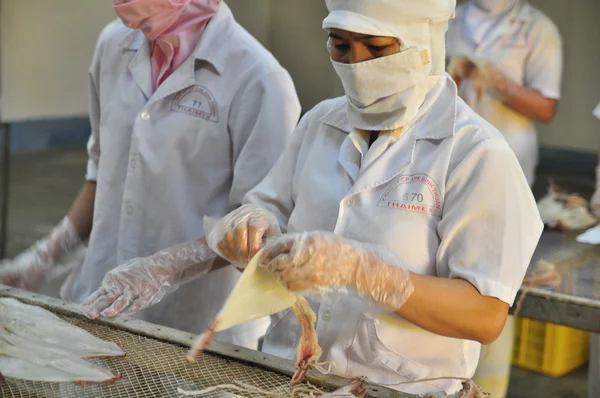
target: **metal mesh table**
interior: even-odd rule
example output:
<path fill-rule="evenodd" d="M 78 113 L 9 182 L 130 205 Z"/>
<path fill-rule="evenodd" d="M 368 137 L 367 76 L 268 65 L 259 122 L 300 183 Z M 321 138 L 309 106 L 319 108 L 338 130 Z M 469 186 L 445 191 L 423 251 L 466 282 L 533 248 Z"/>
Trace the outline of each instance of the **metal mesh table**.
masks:
<path fill-rule="evenodd" d="M 567 234 L 556 231 L 544 231 L 532 260 L 532 267 L 540 261 L 547 261 L 553 263 L 562 277 L 562 284 L 554 288 L 546 288 L 528 289 L 520 311 L 519 316 L 560 324 L 594 332 L 600 332 L 600 246 L 577 243 L 575 239 L 578 234 Z"/>
<path fill-rule="evenodd" d="M 30 382 L 7 378 L 0 388 L 0 397 L 46 398 L 129 397 L 149 398 L 164 397 L 181 397 L 177 392 L 178 387 L 188 390 L 196 390 L 237 381 L 271 392 L 286 393 L 290 391 L 289 382 L 295 366 L 290 362 L 258 352 L 222 343 L 214 343 L 209 348 L 210 352 L 200 356 L 196 364 L 188 363 L 185 357 L 188 348 L 195 336 L 190 334 L 123 317 L 108 321 L 89 321 L 77 314 L 77 305 L 7 287 L 0 286 L 0 296 L 11 296 L 29 304 L 42 306 L 69 321 L 78 320 L 79 326 L 100 338 L 115 342 L 127 353 L 123 358 L 93 359 L 96 364 L 119 373 L 123 378 L 112 384 L 79 386 L 73 383 Z M 317 372 L 309 372 L 307 378 L 310 383 L 326 391 L 331 391 L 350 382 L 339 377 L 322 375 Z M 413 397 L 380 386 L 368 385 L 369 397 Z M 262 397 L 257 393 L 222 392 L 216 391 L 202 396 L 214 398 L 237 397 Z"/>

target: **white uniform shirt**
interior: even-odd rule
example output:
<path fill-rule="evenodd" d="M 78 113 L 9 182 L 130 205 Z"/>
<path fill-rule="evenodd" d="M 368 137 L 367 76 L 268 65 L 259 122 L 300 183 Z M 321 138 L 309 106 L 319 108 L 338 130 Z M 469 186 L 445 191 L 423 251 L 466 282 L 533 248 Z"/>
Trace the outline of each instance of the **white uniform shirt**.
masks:
<path fill-rule="evenodd" d="M 85 263 L 74 277 L 66 298 L 80 302 L 99 287 L 106 273 L 129 259 L 151 255 L 159 250 L 203 236 L 203 215 L 222 216 L 240 205 L 246 192 L 260 182 L 280 155 L 300 116 L 300 105 L 290 76 L 269 53 L 236 22 L 227 6 L 223 4 L 208 25 L 194 52 L 155 92 L 151 93 L 151 70 L 149 43 L 140 31 L 128 29 L 119 20 L 110 24 L 101 35 L 91 70 L 91 117 L 92 133 L 88 145 L 90 158 L 86 178 L 97 182 L 93 227 Z M 194 333 L 206 331 L 241 274 L 231 266 L 186 285 L 139 315 L 145 320 Z M 246 344 L 260 337 L 268 326 L 268 318 L 221 333 L 218 339 L 239 344 Z"/>
<path fill-rule="evenodd" d="M 547 98 L 560 99 L 563 63 L 562 42 L 558 29 L 550 19 L 527 3 L 523 1 L 477 45 L 468 35 L 465 25 L 465 20 L 470 7 L 474 7 L 470 2 L 457 7 L 456 19 L 451 21 L 447 37 L 447 56 L 463 55 L 490 61 L 508 77 L 519 84 L 538 91 Z M 538 158 L 538 142 L 534 121 L 522 115 L 487 93 L 478 101 L 471 81 L 466 80 L 461 83 L 459 95 L 477 112 L 502 132 L 521 164 L 529 184 L 533 184 Z"/>
<path fill-rule="evenodd" d="M 419 274 L 468 280 L 483 294 L 512 304 L 543 228 L 532 194 L 514 155 L 499 132 L 477 115 L 457 96 L 455 83 L 440 77 L 440 82 L 427 98 L 432 107 L 400 135 L 392 133 L 381 134 L 370 149 L 364 132 L 351 131 L 347 117 L 345 97 L 324 101 L 304 116 L 292 137 L 292 142 L 266 178 L 246 196 L 244 202 L 263 206 L 277 216 L 284 231 L 293 232 L 324 230 L 363 242 L 380 245 L 395 253 L 404 268 Z M 310 301 L 318 316 L 316 328 L 323 351 L 322 361 L 335 361 L 338 371 L 349 376 L 366 376 L 375 383 L 396 383 L 404 381 L 449 376 L 472 377 L 477 364 L 480 348 L 477 342 L 443 337 L 425 331 L 407 322 L 402 329 L 373 321 L 360 312 L 356 299 L 338 297 L 321 302 Z M 263 347 L 265 352 L 289 359 L 294 359 L 301 328 L 293 312 L 288 311 L 273 316 Z M 460 382 L 447 380 L 397 387 L 410 393 L 420 394 L 440 390 L 453 391 L 460 388 Z"/>

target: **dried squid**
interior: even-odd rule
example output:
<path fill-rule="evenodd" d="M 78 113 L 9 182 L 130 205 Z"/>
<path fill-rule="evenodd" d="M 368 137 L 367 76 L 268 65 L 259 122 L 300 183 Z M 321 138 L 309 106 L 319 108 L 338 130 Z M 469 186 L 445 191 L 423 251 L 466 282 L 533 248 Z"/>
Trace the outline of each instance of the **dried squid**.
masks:
<path fill-rule="evenodd" d="M 0 372 L 3 376 L 26 380 L 56 382 L 64 382 L 69 381 L 103 383 L 114 381 L 120 377 L 110 371 L 87 362 L 82 358 L 111 357 L 122 356 L 126 353 L 115 344 L 98 338 L 42 308 L 25 304 L 11 298 L 0 298 Z"/>

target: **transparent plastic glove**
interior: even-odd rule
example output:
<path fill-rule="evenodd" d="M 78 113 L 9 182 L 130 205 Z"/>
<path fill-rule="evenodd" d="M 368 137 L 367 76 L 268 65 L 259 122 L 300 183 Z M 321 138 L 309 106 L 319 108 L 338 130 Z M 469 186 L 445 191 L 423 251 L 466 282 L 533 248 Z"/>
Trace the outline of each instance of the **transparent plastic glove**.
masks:
<path fill-rule="evenodd" d="M 476 68 L 472 78 L 473 79 L 478 98 L 480 98 L 486 91 L 500 100 L 503 101 L 507 100 L 519 87 L 518 85 L 509 78 L 500 70 L 487 60 L 478 60 L 476 63 Z"/>
<path fill-rule="evenodd" d="M 596 190 L 593 196 L 592 197 L 590 205 L 591 205 L 592 211 L 595 216 L 600 219 L 600 166 L 598 166 L 596 170 Z"/>
<path fill-rule="evenodd" d="M 185 243 L 159 252 L 149 257 L 132 259 L 107 273 L 100 287 L 85 300 L 84 307 L 88 317 L 95 319 L 101 317 L 112 317 L 120 313 L 131 314 L 136 313 L 157 303 L 180 286 L 209 272 L 216 256 L 209 248 L 205 240 Z"/>
<path fill-rule="evenodd" d="M 41 287 L 47 280 L 55 266 L 66 256 L 80 248 L 83 244 L 75 228 L 69 219 L 66 216 L 47 236 L 37 242 L 25 251 L 13 259 L 0 262 L 0 283 L 10 286 L 30 290 L 35 290 Z"/>
<path fill-rule="evenodd" d="M 219 220 L 207 235 L 207 240 L 211 249 L 240 268 L 244 268 L 250 261 L 263 247 L 267 239 L 282 234 L 277 219 L 273 214 L 258 206 L 254 205 L 244 205 Z"/>
<path fill-rule="evenodd" d="M 474 62 L 468 57 L 464 55 L 458 55 L 450 58 L 448 65 L 448 72 L 455 81 L 459 81 L 461 80 L 470 78 L 472 74 L 476 67 Z"/>
<path fill-rule="evenodd" d="M 343 292 L 353 289 L 363 298 L 376 305 L 383 311 L 398 311 L 411 295 L 414 289 L 409 272 L 402 268 L 399 260 L 383 248 L 348 239 L 326 232 L 313 232 L 309 233 L 285 235 L 269 242 L 262 253 L 260 266 L 276 274 L 281 281 L 293 292 L 314 292 L 318 293 Z"/>

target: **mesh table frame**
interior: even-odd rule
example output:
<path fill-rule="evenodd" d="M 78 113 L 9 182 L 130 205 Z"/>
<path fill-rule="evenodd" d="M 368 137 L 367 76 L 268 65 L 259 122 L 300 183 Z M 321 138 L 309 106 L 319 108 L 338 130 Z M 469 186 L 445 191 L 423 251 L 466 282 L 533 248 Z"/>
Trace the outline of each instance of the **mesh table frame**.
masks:
<path fill-rule="evenodd" d="M 119 317 L 106 321 L 90 321 L 77 313 L 78 306 L 55 299 L 0 285 L 0 296 L 16 298 L 25 303 L 44 307 L 68 321 L 77 321 L 77 325 L 100 338 L 115 342 L 126 352 L 126 357 L 95 359 L 89 360 L 100 366 L 118 372 L 123 378 L 113 384 L 80 386 L 73 383 L 55 383 L 23 381 L 9 378 L 0 386 L 0 397 L 42 398 L 133 397 L 181 397 L 177 392 L 178 387 L 188 390 L 196 390 L 223 384 L 230 384 L 236 381 L 271 392 L 286 394 L 290 391 L 289 382 L 295 370 L 292 362 L 255 351 L 218 342 L 211 344 L 207 353 L 200 356 L 197 363 L 191 364 L 185 358 L 189 345 L 197 336 L 130 318 Z M 349 380 L 310 371 L 306 378 L 313 385 L 325 391 L 330 391 L 347 384 Z M 390 397 L 409 398 L 413 396 L 375 385 L 367 385 L 369 397 Z M 213 392 L 202 396 L 211 398 L 226 397 L 262 397 L 261 393 L 243 393 L 225 390 Z"/>
<path fill-rule="evenodd" d="M 524 289 L 526 295 L 518 315 L 523 317 L 572 327 L 593 332 L 600 333 L 600 246 L 577 243 L 575 239 L 578 233 L 563 233 L 556 231 L 544 231 L 532 260 L 532 266 L 543 260 L 553 264 L 562 277 L 562 284 L 555 288 L 546 288 Z"/>

